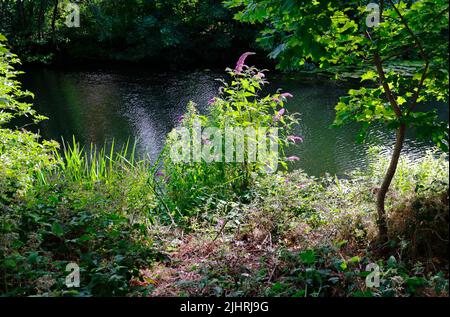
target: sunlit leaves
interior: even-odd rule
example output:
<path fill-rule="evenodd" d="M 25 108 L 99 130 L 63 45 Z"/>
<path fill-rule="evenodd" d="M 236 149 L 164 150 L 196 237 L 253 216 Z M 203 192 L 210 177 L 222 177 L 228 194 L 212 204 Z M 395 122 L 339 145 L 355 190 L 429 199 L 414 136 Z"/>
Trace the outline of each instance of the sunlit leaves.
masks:
<path fill-rule="evenodd" d="M 358 1 L 307 1 L 298 3 L 294 10 L 290 6 L 291 1 L 273 0 L 230 0 L 225 3 L 230 7 L 239 9 L 238 19 L 245 22 L 258 22 L 265 21 L 265 28 L 261 33 L 260 44 L 270 51 L 269 57 L 277 59 L 279 68 L 291 70 L 300 68 L 307 63 L 335 74 L 335 78 L 339 79 L 344 75 L 351 77 L 359 77 L 364 84 L 378 84 L 380 77 L 375 70 L 373 59 L 375 51 L 380 55 L 383 69 L 386 73 L 386 84 L 393 93 L 393 99 L 402 112 L 401 121 L 406 123 L 410 127 L 431 131 L 433 127 L 442 126 L 438 121 L 429 119 L 429 114 L 417 112 L 417 104 L 436 101 L 448 103 L 449 66 L 448 51 L 448 0 L 429 1 L 425 0 L 411 2 L 395 1 L 395 8 L 385 1 L 382 13 L 382 20 L 378 27 L 368 28 L 365 23 L 367 13 L 365 6 Z M 363 88 L 357 91 L 350 91 L 346 97 L 341 98 L 336 108 L 335 126 L 357 121 L 362 124 L 363 132 L 374 123 L 381 123 L 390 128 L 396 128 L 401 120 L 394 114 L 391 104 L 387 102 L 386 93 L 381 86 L 377 88 Z M 445 134 L 435 132 L 431 138 L 439 145 L 446 143 Z M 425 80 L 421 82 L 425 68 L 425 55 L 429 63 Z M 259 12 L 258 18 L 254 15 L 255 10 Z M 408 22 L 408 28 L 404 25 L 403 21 Z"/>
<path fill-rule="evenodd" d="M 14 119 L 20 118 L 28 124 L 36 123 L 46 118 L 37 114 L 29 102 L 33 98 L 33 94 L 22 90 L 20 83 L 16 80 L 17 76 L 20 72 L 14 70 L 14 64 L 18 63 L 17 57 L 9 52 L 6 45 L 4 36 L 0 36 L 0 167 L 0 202 L 10 199 L 6 192 L 13 193 L 17 190 L 19 192 L 26 190 L 33 181 L 33 176 L 41 170 L 53 165 L 55 161 L 51 154 L 57 146 L 56 142 L 39 142 L 39 135 L 27 131 L 23 129 L 19 130 L 12 130 L 6 127 L 7 124 L 11 125 Z"/>
<path fill-rule="evenodd" d="M 377 75 L 375 71 L 371 70 L 368 71 L 361 76 L 361 81 L 372 81 L 376 79 L 377 77 Z"/>

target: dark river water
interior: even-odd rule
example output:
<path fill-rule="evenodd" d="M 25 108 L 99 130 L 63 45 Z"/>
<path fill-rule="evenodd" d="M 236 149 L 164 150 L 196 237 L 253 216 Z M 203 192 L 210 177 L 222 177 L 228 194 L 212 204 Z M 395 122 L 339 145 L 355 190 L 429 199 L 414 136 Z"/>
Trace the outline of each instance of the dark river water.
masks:
<path fill-rule="evenodd" d="M 224 73 L 210 71 L 154 73 L 144 70 L 105 70 L 68 72 L 45 69 L 27 71 L 23 79 L 25 88 L 35 93 L 35 106 L 38 112 L 51 118 L 41 124 L 39 128 L 42 136 L 60 141 L 62 137 L 69 141 L 74 135 L 78 141 L 85 145 L 92 143 L 99 145 L 109 144 L 113 139 L 118 143 L 124 143 L 128 139 L 137 141 L 138 152 L 154 159 L 162 148 L 166 134 L 176 125 L 178 117 L 184 113 L 187 103 L 191 100 L 198 104 L 200 111 L 207 111 L 207 101 L 216 94 L 220 84 L 215 79 L 225 77 Z M 280 88 L 295 95 L 287 104 L 287 110 L 301 113 L 298 132 L 304 139 L 304 143 L 289 152 L 293 155 L 297 155 L 301 159 L 292 168 L 303 168 L 307 173 L 318 176 L 327 173 L 342 175 L 355 168 L 365 168 L 369 146 L 380 145 L 388 149 L 393 143 L 394 135 L 380 129 L 372 131 L 365 145 L 356 143 L 357 126 L 329 128 L 335 116 L 334 107 L 339 96 L 345 93 L 346 89 L 331 83 L 314 83 L 283 75 L 267 73 L 271 89 Z M 432 144 L 416 140 L 413 131 L 409 131 L 405 154 L 415 157 L 421 157 Z M 440 115 L 448 118 L 448 107 L 441 107 Z"/>

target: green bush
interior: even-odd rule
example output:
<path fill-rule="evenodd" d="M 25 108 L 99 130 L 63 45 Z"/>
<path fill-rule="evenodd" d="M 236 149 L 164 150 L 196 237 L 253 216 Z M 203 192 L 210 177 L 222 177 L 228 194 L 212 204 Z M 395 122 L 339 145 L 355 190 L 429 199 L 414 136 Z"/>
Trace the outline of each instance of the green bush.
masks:
<path fill-rule="evenodd" d="M 19 129 L 14 129 L 8 128 L 15 124 L 18 119 L 27 120 L 27 124 L 36 123 L 46 118 L 37 114 L 29 102 L 33 98 L 33 94 L 27 91 L 23 91 L 17 77 L 21 73 L 13 68 L 20 63 L 19 59 L 9 51 L 6 45 L 6 38 L 0 34 L 0 154 L 0 206 L 10 203 L 16 194 L 21 194 L 32 185 L 34 176 L 47 168 L 51 168 L 56 162 L 52 154 L 53 150 L 57 147 L 57 142 L 41 141 L 39 135 L 29 132 L 23 128 Z"/>
<path fill-rule="evenodd" d="M 152 182 L 151 167 L 147 161 L 133 161 L 125 149 L 109 158 L 102 149 L 99 154 L 93 149 L 84 153 L 77 143 L 71 146 L 66 146 L 62 157 L 58 157 L 58 165 L 50 171 L 43 172 L 41 180 L 35 182 L 32 188 L 13 204 L 4 207 L 0 219 L 2 237 L 0 246 L 2 278 L 0 284 L 0 293 L 7 295 L 29 295 L 52 296 L 70 295 L 89 296 L 126 296 L 136 288 L 130 284 L 131 278 L 139 276 L 139 270 L 150 265 L 153 260 L 159 257 L 159 253 L 148 230 L 150 223 L 158 220 L 157 203 Z M 77 263 L 81 270 L 80 288 L 68 289 L 64 283 L 67 263 Z"/>
<path fill-rule="evenodd" d="M 212 196 L 222 199 L 231 198 L 234 194 L 243 197 L 257 177 L 271 170 L 275 170 L 279 165 L 283 168 L 287 168 L 287 161 L 297 159 L 296 157 L 286 158 L 285 149 L 291 144 L 301 140 L 301 137 L 289 135 L 297 121 L 297 114 L 287 114 L 283 106 L 290 94 L 279 92 L 273 95 L 267 94 L 263 96 L 263 87 L 268 83 L 263 72 L 255 68 L 244 65 L 245 58 L 252 53 L 245 53 L 239 61 L 235 70 L 227 69 L 231 82 L 224 81 L 219 96 L 210 99 L 210 111 L 205 115 L 200 115 L 197 110 L 195 104 L 189 103 L 187 114 L 180 118 L 180 126 L 170 133 L 166 145 L 164 171 L 167 181 L 166 187 L 174 209 L 178 209 L 182 215 L 190 215 L 195 211 L 197 206 L 203 203 Z M 201 161 L 193 161 L 191 157 L 181 162 L 174 162 L 172 157 L 174 145 L 180 138 L 178 133 L 181 129 L 185 129 L 193 139 L 199 139 L 203 146 L 216 142 L 215 137 L 211 140 L 204 138 L 204 132 L 212 128 L 217 128 L 221 133 L 221 140 L 216 145 L 222 154 L 220 160 L 207 163 L 202 155 Z M 267 160 L 258 159 L 253 162 L 250 158 L 252 154 L 247 145 L 251 142 L 258 142 L 269 133 L 272 140 L 278 147 L 278 151 L 268 151 Z M 242 141 L 245 146 L 243 155 L 244 160 L 237 160 L 237 141 Z M 239 128 L 243 131 L 249 127 L 257 131 L 254 136 L 239 133 Z M 233 142 L 232 162 L 227 162 L 225 156 L 226 151 L 231 147 Z M 227 145 L 224 136 L 236 140 Z M 271 133 L 273 128 L 278 129 L 278 134 Z M 202 130 L 196 127 L 196 123 L 200 123 Z M 192 140 L 193 152 L 197 151 Z M 237 129 L 232 131 L 226 132 L 228 128 Z"/>

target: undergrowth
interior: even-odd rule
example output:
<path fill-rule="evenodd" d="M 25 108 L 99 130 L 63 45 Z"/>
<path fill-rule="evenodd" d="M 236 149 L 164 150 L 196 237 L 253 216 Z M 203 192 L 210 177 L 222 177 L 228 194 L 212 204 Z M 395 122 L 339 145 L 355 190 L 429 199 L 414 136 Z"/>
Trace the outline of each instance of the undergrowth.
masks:
<path fill-rule="evenodd" d="M 182 238 L 169 235 L 165 239 L 170 261 L 157 262 L 152 267 L 141 272 L 141 285 L 147 285 L 154 295 L 233 296 L 448 296 L 448 160 L 446 155 L 430 152 L 424 157 L 413 162 L 405 159 L 400 164 L 401 177 L 395 178 L 389 201 L 389 221 L 391 237 L 389 245 L 381 246 L 376 243 L 374 196 L 376 189 L 370 180 L 383 175 L 384 156 L 374 149 L 372 162 L 365 172 L 355 172 L 350 178 L 340 179 L 332 176 L 316 179 L 298 171 L 263 177 L 252 188 L 252 202 L 228 201 L 216 201 L 199 208 L 199 215 L 193 222 L 194 231 Z M 369 284 L 377 273 L 379 283 Z"/>
<path fill-rule="evenodd" d="M 374 198 L 387 165 L 387 157 L 374 148 L 371 161 L 366 170 L 354 172 L 346 178 L 328 177 L 312 178 L 301 171 L 281 171 L 275 174 L 261 173 L 267 162 L 244 163 L 182 164 L 169 161 L 166 148 L 156 162 L 136 159 L 135 147 L 128 144 L 121 148 L 83 148 L 74 140 L 69 144 L 44 141 L 24 128 L 6 128 L 17 117 L 28 117 L 34 124 L 45 118 L 36 114 L 29 101 L 33 94 L 22 90 L 13 66 L 19 60 L 3 46 L 5 39 L 0 35 L 0 230 L 0 296 L 165 296 L 169 295 L 258 296 L 448 296 L 448 155 L 431 152 L 421 159 L 402 159 L 387 198 L 388 220 L 390 239 L 388 245 L 379 245 L 373 240 L 376 234 Z M 258 96 L 265 81 L 264 74 L 240 60 L 237 69 L 232 72 L 233 83 L 224 86 L 222 95 L 211 101 L 211 113 L 207 116 L 199 116 L 192 105 L 180 125 L 185 126 L 195 117 L 203 121 L 207 127 L 223 127 L 230 121 L 244 127 L 253 122 L 285 129 L 276 140 L 282 152 L 274 163 L 287 168 L 287 162 L 298 157 L 285 158 L 284 149 L 302 138 L 286 134 L 297 119 L 282 107 L 290 93 Z M 66 280 L 73 264 L 80 268 L 80 287 L 69 287 Z"/>

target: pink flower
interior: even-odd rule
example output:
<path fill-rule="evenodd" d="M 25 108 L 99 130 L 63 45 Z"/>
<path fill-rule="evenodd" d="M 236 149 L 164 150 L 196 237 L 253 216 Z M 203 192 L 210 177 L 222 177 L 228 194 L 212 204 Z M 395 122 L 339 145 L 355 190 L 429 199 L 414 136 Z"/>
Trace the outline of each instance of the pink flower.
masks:
<path fill-rule="evenodd" d="M 303 142 L 303 138 L 299 136 L 295 136 L 291 135 L 292 136 L 288 136 L 287 139 L 289 141 L 295 143 L 297 143 L 297 141 L 299 142 Z"/>
<path fill-rule="evenodd" d="M 289 98 L 287 97 L 292 98 L 293 98 L 293 95 L 290 93 L 282 93 L 280 96 L 284 98 Z"/>
<path fill-rule="evenodd" d="M 257 53 L 251 52 L 247 52 L 243 54 L 242 54 L 238 61 L 236 65 L 235 72 L 236 74 L 240 74 L 242 72 L 243 68 L 244 64 L 245 66 L 245 61 L 247 57 L 251 55 L 255 55 Z"/>
<path fill-rule="evenodd" d="M 178 118 L 178 122 L 181 123 L 184 119 L 184 115 L 180 115 Z"/>
<path fill-rule="evenodd" d="M 299 157 L 295 156 L 292 156 L 288 157 L 284 160 L 292 162 L 295 161 L 299 161 L 300 159 Z"/>
<path fill-rule="evenodd" d="M 280 103 L 282 100 L 283 99 L 285 99 L 289 97 L 289 98 L 293 98 L 293 95 L 289 93 L 284 93 L 280 94 L 280 96 L 282 99 L 278 98 L 273 98 L 272 100 L 276 102 L 276 103 Z"/>
<path fill-rule="evenodd" d="M 211 98 L 208 102 L 208 105 L 212 105 L 216 102 L 216 98 L 215 97 Z"/>
<path fill-rule="evenodd" d="M 262 79 L 260 78 L 265 78 L 265 74 L 261 72 L 259 72 L 254 76 L 257 78 Z"/>
<path fill-rule="evenodd" d="M 273 121 L 276 122 L 280 121 L 281 117 L 285 112 L 285 109 L 283 108 L 273 117 Z"/>

